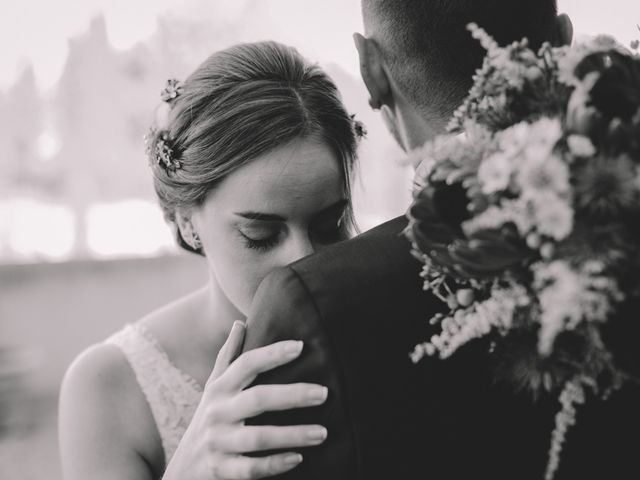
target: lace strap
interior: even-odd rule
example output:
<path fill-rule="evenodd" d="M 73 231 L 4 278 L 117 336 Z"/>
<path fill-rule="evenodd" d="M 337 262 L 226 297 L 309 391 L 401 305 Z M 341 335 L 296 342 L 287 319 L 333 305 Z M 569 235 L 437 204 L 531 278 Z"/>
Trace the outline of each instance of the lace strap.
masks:
<path fill-rule="evenodd" d="M 171 458 L 192 418 L 202 394 L 202 388 L 195 379 L 176 367 L 154 337 L 140 325 L 129 324 L 120 331 L 108 338 L 105 342 L 116 346 L 123 352 L 133 371 L 150 408 L 161 438 L 166 462 Z"/>

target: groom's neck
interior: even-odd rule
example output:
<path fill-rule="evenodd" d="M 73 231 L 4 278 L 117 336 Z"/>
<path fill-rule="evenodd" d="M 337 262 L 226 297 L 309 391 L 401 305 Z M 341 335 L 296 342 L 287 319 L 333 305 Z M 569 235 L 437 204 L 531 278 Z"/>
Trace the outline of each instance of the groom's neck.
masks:
<path fill-rule="evenodd" d="M 397 104 L 397 116 L 398 126 L 403 135 L 402 141 L 405 149 L 409 151 L 422 147 L 425 143 L 432 140 L 437 136 L 445 133 L 447 124 L 449 119 L 449 115 L 434 114 L 419 108 L 408 102 L 405 101 Z"/>

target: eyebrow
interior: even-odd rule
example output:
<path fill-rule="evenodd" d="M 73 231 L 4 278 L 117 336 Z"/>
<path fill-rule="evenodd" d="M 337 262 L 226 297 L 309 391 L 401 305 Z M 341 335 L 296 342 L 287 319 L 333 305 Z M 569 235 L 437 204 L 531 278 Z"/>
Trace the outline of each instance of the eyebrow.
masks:
<path fill-rule="evenodd" d="M 267 213 L 251 211 L 246 211 L 244 212 L 238 212 L 234 215 L 251 220 L 277 222 L 275 221 L 283 222 L 287 219 L 279 215 Z M 322 216 L 341 210 L 348 204 L 348 200 L 343 198 L 319 211 L 316 216 Z"/>

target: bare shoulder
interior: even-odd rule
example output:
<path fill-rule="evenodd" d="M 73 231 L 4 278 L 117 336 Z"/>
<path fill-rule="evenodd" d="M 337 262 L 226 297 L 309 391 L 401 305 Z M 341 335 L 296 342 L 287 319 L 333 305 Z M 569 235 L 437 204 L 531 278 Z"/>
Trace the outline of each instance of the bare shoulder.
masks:
<path fill-rule="evenodd" d="M 127 383 L 134 379 L 133 375 L 124 356 L 117 347 L 106 344 L 98 344 L 90 347 L 80 354 L 73 362 L 67 371 L 63 383 L 63 393 L 67 390 L 94 388 L 101 390 L 110 395 L 117 395 L 116 390 L 126 388 Z"/>
<path fill-rule="evenodd" d="M 151 413 L 126 358 L 116 346 L 101 344 L 90 347 L 77 357 L 68 370 L 63 381 L 60 396 L 59 416 L 60 446 L 65 479 L 81 478 L 91 472 L 99 478 L 151 478 L 152 470 L 146 465 L 158 462 L 157 449 L 154 445 L 157 434 Z"/>

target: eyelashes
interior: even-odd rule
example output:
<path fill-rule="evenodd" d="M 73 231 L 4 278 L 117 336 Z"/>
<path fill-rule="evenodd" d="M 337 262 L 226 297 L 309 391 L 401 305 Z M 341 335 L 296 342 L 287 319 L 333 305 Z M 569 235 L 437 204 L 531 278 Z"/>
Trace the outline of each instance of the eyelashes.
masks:
<path fill-rule="evenodd" d="M 279 234 L 273 235 L 269 237 L 261 239 L 253 239 L 247 236 L 240 232 L 240 234 L 247 248 L 261 252 L 264 252 L 277 245 L 279 238 Z"/>
<path fill-rule="evenodd" d="M 332 223 L 329 225 L 325 225 L 315 229 L 311 234 L 312 242 L 323 245 L 335 243 L 346 238 L 341 219 Z M 275 247 L 280 243 L 283 232 L 279 231 L 271 235 L 260 238 L 253 238 L 238 230 L 240 237 L 244 244 L 245 248 L 262 253 L 266 252 Z"/>

